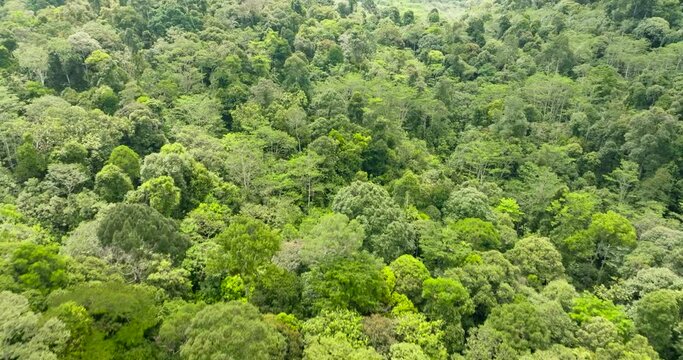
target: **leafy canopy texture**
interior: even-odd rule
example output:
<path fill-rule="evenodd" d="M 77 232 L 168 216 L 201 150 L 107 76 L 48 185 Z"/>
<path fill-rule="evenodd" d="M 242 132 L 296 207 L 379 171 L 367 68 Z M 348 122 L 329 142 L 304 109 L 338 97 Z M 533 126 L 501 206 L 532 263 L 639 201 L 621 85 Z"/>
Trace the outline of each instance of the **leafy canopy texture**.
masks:
<path fill-rule="evenodd" d="M 254 306 L 238 302 L 230 302 L 207 306 L 193 317 L 186 331 L 187 340 L 180 350 L 181 355 L 186 359 L 195 360 L 222 358 L 282 359 L 285 345 L 283 336 L 271 325 L 263 321 L 258 311 Z"/>
<path fill-rule="evenodd" d="M 97 236 L 103 246 L 112 246 L 137 256 L 144 256 L 150 253 L 160 253 L 167 254 L 176 259 L 183 257 L 189 243 L 178 231 L 178 225 L 172 220 L 166 218 L 161 214 L 148 206 L 135 204 L 117 204 L 107 210 L 105 215 L 100 221 L 97 231 Z"/>
<path fill-rule="evenodd" d="M 0 0 L 0 360 L 340 360 L 683 360 L 683 8 L 681 0 Z"/>

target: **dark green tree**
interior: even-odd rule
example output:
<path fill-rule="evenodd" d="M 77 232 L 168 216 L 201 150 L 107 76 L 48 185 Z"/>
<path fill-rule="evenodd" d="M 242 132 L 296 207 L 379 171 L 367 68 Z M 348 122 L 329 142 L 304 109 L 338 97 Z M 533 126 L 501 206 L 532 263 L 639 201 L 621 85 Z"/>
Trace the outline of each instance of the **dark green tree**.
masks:
<path fill-rule="evenodd" d="M 177 223 L 173 220 L 168 219 L 155 210 L 145 205 L 131 204 L 116 204 L 104 212 L 99 222 L 97 237 L 103 246 L 111 246 L 140 257 L 149 256 L 153 253 L 169 254 L 175 260 L 181 260 L 190 244 L 187 240 L 179 231 Z"/>
<path fill-rule="evenodd" d="M 39 153 L 34 144 L 33 138 L 30 136 L 25 136 L 23 141 L 16 151 L 16 165 L 14 169 L 15 176 L 19 182 L 23 182 L 31 178 L 41 178 L 44 174 L 47 168 L 47 164 L 43 156 Z"/>

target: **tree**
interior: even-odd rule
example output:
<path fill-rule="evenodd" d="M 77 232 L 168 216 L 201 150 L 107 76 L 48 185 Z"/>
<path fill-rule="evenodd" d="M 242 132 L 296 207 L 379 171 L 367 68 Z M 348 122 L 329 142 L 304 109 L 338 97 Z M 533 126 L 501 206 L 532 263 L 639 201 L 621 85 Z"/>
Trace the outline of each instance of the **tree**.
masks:
<path fill-rule="evenodd" d="M 438 23 L 439 21 L 439 13 L 438 9 L 434 8 L 430 10 L 428 17 L 429 22 L 434 23 Z"/>
<path fill-rule="evenodd" d="M 656 359 L 660 358 L 658 353 L 652 348 L 645 337 L 637 335 L 623 344 L 613 343 L 605 349 L 598 348 L 595 355 L 601 358 L 613 360 L 622 359 L 629 356 L 641 357 L 647 359 Z"/>
<path fill-rule="evenodd" d="M 479 138 L 469 139 L 458 144 L 448 160 L 448 165 L 456 171 L 462 172 L 470 178 L 474 179 L 481 183 L 488 180 L 501 178 L 510 172 L 510 167 L 514 163 L 517 150 L 514 145 L 488 138 L 477 134 Z"/>
<path fill-rule="evenodd" d="M 374 36 L 377 38 L 377 42 L 383 45 L 392 46 L 402 46 L 403 42 L 401 30 L 399 26 L 390 19 L 384 17 L 380 22 L 374 32 Z"/>
<path fill-rule="evenodd" d="M 555 74 L 550 74 L 536 73 L 528 78 L 525 82 L 524 89 L 524 99 L 534 106 L 534 110 L 538 111 L 543 119 L 555 122 L 559 121 L 564 118 L 564 114 L 575 91 L 575 83 L 569 78 Z M 523 120 L 528 120 L 525 115 Z M 524 114 L 519 114 L 520 117 Z"/>
<path fill-rule="evenodd" d="M 99 108 L 104 112 L 109 115 L 113 115 L 118 108 L 119 99 L 117 95 L 112 88 L 106 85 L 102 85 L 96 89 L 92 97 L 92 101 L 95 107 Z"/>
<path fill-rule="evenodd" d="M 159 329 L 157 341 L 161 349 L 165 351 L 168 355 L 174 354 L 178 354 L 180 348 L 187 340 L 187 331 L 193 319 L 197 313 L 207 306 L 203 302 L 193 303 L 187 303 L 181 300 L 165 302 L 163 309 L 167 316 L 164 317 Z"/>
<path fill-rule="evenodd" d="M 365 228 L 366 234 L 365 248 L 381 256 L 387 260 L 391 260 L 414 247 L 414 238 L 408 225 L 399 223 L 405 219 L 402 212 L 385 189 L 373 183 L 357 181 L 339 190 L 334 198 L 331 207 L 333 211 L 344 214 L 350 218 L 359 222 Z"/>
<path fill-rule="evenodd" d="M 573 301 L 578 295 L 575 288 L 569 283 L 564 278 L 559 280 L 554 280 L 547 284 L 541 292 L 541 294 L 549 300 L 554 301 L 561 305 L 565 311 L 569 310 L 573 305 Z"/>
<path fill-rule="evenodd" d="M 513 248 L 505 254 L 511 263 L 519 267 L 522 273 L 526 277 L 530 284 L 537 287 L 544 286 L 550 282 L 564 276 L 564 267 L 562 263 L 562 256 L 548 239 L 542 237 L 530 236 L 517 242 Z"/>
<path fill-rule="evenodd" d="M 188 213 L 181 223 L 180 228 L 181 232 L 189 235 L 191 239 L 199 242 L 213 238 L 228 226 L 230 216 L 233 214 L 231 208 L 216 201 L 202 202 L 198 207 Z"/>
<path fill-rule="evenodd" d="M 444 338 L 445 334 L 441 327 L 441 321 L 428 321 L 423 314 L 409 313 L 403 315 L 396 319 L 395 331 L 397 340 L 401 342 L 418 345 L 427 356 L 432 359 L 444 360 L 448 358 L 448 354 L 444 345 Z"/>
<path fill-rule="evenodd" d="M 267 314 L 264 316 L 264 320 L 274 325 L 277 330 L 283 335 L 286 341 L 286 350 L 284 354 L 285 359 L 300 359 L 302 356 L 304 346 L 303 341 L 303 337 L 301 333 L 301 322 L 293 315 L 282 313 L 277 314 L 279 315 Z"/>
<path fill-rule="evenodd" d="M 43 321 L 39 315 L 30 310 L 29 302 L 24 296 L 3 290 L 0 294 L 0 303 L 1 307 L 0 314 L 0 356 L 7 359 L 29 359 L 33 358 L 48 359 L 57 359 L 59 354 L 65 349 L 70 333 L 65 324 L 56 318 L 51 318 Z"/>
<path fill-rule="evenodd" d="M 95 190 L 106 202 L 119 202 L 123 200 L 127 192 L 133 190 L 133 186 L 130 177 L 116 165 L 108 164 L 103 167 L 97 174 L 95 178 Z"/>
<path fill-rule="evenodd" d="M 570 264 L 568 269 L 573 276 L 586 277 L 581 283 L 590 285 L 593 281 L 604 282 L 615 273 L 624 256 L 636 247 L 636 235 L 634 227 L 627 219 L 616 213 L 610 211 L 593 215 L 592 222 L 587 229 L 578 232 L 566 239 L 564 243 L 568 252 L 565 256 Z"/>
<path fill-rule="evenodd" d="M 639 177 L 638 164 L 631 161 L 623 160 L 619 168 L 616 169 L 609 174 L 605 176 L 605 179 L 613 185 L 619 197 L 619 202 L 625 202 L 628 194 L 639 182 Z"/>
<path fill-rule="evenodd" d="M 424 281 L 430 278 L 430 273 L 426 266 L 418 259 L 406 254 L 399 257 L 388 265 L 394 274 L 396 279 L 396 284 L 394 290 L 399 293 L 404 294 L 415 304 L 422 304 L 422 289 Z"/>
<path fill-rule="evenodd" d="M 418 345 L 414 344 L 406 343 L 396 343 L 391 346 L 390 351 L 390 358 L 393 360 L 427 360 L 429 359 L 422 349 Z"/>
<path fill-rule="evenodd" d="M 466 187 L 461 189 L 453 191 L 446 202 L 444 208 L 444 215 L 455 220 L 461 220 L 467 218 L 477 218 L 483 220 L 488 220 L 492 218 L 492 214 L 488 204 L 489 201 L 487 196 L 477 189 L 470 187 Z"/>
<path fill-rule="evenodd" d="M 150 10 L 144 10 L 145 18 L 148 22 L 146 24 L 151 31 L 158 36 L 162 36 L 172 27 L 177 27 L 189 31 L 202 28 L 203 22 L 199 12 L 200 8 L 200 4 L 188 4 L 177 1 L 170 1 L 162 4 L 162 5 Z"/>
<path fill-rule="evenodd" d="M 46 161 L 43 157 L 37 150 L 33 142 L 33 138 L 30 136 L 25 136 L 22 144 L 16 149 L 16 159 L 17 163 L 14 169 L 15 175 L 19 182 L 23 182 L 31 178 L 41 178 L 47 167 Z"/>
<path fill-rule="evenodd" d="M 494 309 L 489 317 L 483 326 L 483 328 L 489 328 L 493 330 L 493 334 L 497 334 L 503 342 L 518 354 L 529 350 L 546 349 L 550 344 L 550 333 L 551 329 L 546 326 L 546 321 L 539 310 L 533 305 L 528 302 L 523 302 L 514 304 L 505 304 Z M 482 328 L 478 330 L 481 332 Z"/>
<path fill-rule="evenodd" d="M 307 92 L 310 88 L 309 72 L 305 55 L 301 53 L 294 53 L 285 61 L 283 70 L 284 76 L 283 84 L 290 90 L 300 90 Z"/>
<path fill-rule="evenodd" d="M 622 308 L 615 306 L 611 301 L 600 299 L 590 293 L 585 293 L 574 300 L 574 304 L 569 315 L 573 319 L 579 323 L 580 325 L 594 317 L 601 317 L 609 321 L 615 325 L 619 334 L 624 337 L 630 335 L 634 329 L 633 321 L 628 318 Z"/>
<path fill-rule="evenodd" d="M 290 108 L 285 112 L 286 118 L 284 121 L 284 127 L 289 134 L 296 138 L 298 145 L 298 150 L 302 151 L 302 144 L 306 143 L 311 139 L 309 139 L 311 131 L 309 122 L 308 124 L 307 114 L 300 106 L 295 106 Z"/>
<path fill-rule="evenodd" d="M 173 263 L 167 258 L 157 258 L 152 261 L 148 269 L 149 274 L 145 280 L 145 283 L 160 289 L 171 299 L 180 298 L 187 298 L 191 295 L 192 285 L 190 279 L 190 273 L 185 269 L 173 267 Z"/>
<path fill-rule="evenodd" d="M 473 18 L 468 24 L 466 31 L 470 37 L 472 41 L 481 47 L 485 45 L 486 41 L 484 36 L 485 32 L 485 27 L 484 20 L 480 18 Z"/>
<path fill-rule="evenodd" d="M 646 295 L 635 304 L 635 316 L 634 321 L 638 332 L 647 337 L 650 343 L 663 358 L 672 358 L 681 353 L 677 345 L 680 341 L 678 331 L 680 324 L 681 318 L 680 299 L 682 293 L 670 290 L 659 290 Z"/>
<path fill-rule="evenodd" d="M 633 34 L 640 38 L 644 38 L 651 42 L 652 47 L 659 47 L 664 45 L 667 37 L 671 30 L 669 24 L 669 22 L 662 18 L 658 17 L 643 19 L 633 31 Z"/>
<path fill-rule="evenodd" d="M 12 254 L 10 262 L 15 281 L 25 290 L 37 290 L 45 294 L 49 293 L 52 290 L 66 286 L 69 279 L 67 273 L 67 259 L 57 253 L 57 248 L 54 246 L 44 246 L 28 243 L 24 243 L 17 248 Z"/>
<path fill-rule="evenodd" d="M 446 269 L 462 265 L 466 258 L 472 251 L 471 245 L 462 239 L 457 237 L 453 232 L 439 226 L 432 222 L 423 222 L 421 225 L 419 247 L 421 257 L 429 268 L 436 269 Z"/>
<path fill-rule="evenodd" d="M 387 262 L 392 261 L 403 254 L 407 254 L 415 253 L 416 247 L 417 233 L 415 227 L 407 221 L 400 220 L 389 223 L 385 230 L 381 235 L 369 238 L 369 246 L 373 249 L 373 253 Z"/>
<path fill-rule="evenodd" d="M 180 189 L 176 187 L 173 179 L 169 176 L 160 176 L 146 181 L 133 193 L 128 198 L 133 202 L 140 202 L 147 203 L 149 206 L 165 216 L 170 216 L 175 213 L 180 203 L 181 193 Z"/>
<path fill-rule="evenodd" d="M 365 236 L 365 232 L 363 226 L 355 220 L 350 221 L 346 215 L 334 213 L 323 215 L 312 224 L 303 229 L 303 234 L 302 238 L 303 244 L 301 251 L 302 262 L 307 265 L 314 265 L 327 260 L 342 257 L 349 257 L 361 249 Z"/>
<path fill-rule="evenodd" d="M 395 326 L 395 321 L 394 319 L 377 314 L 370 315 L 372 316 L 364 318 L 362 322 L 363 326 L 363 333 L 367 336 L 369 345 L 381 354 L 385 356 L 389 353 L 389 349 L 391 345 L 396 343 L 394 328 Z"/>
<path fill-rule="evenodd" d="M 322 184 L 322 173 L 318 167 L 323 163 L 324 159 L 313 151 L 308 151 L 298 156 L 294 157 L 288 161 L 289 169 L 287 173 L 297 184 L 300 192 L 303 196 L 306 206 L 310 207 L 316 197 L 317 193 L 324 191 Z"/>
<path fill-rule="evenodd" d="M 577 332 L 577 339 L 581 345 L 593 351 L 600 349 L 608 348 L 611 344 L 620 343 L 621 341 L 616 325 L 603 317 L 597 316 L 598 317 L 593 317 L 582 323 L 580 328 Z"/>
<path fill-rule="evenodd" d="M 447 346 L 451 352 L 457 351 L 462 349 L 465 339 L 462 323 L 463 318 L 468 316 L 474 312 L 474 305 L 470 299 L 469 294 L 466 288 L 456 280 L 451 278 L 437 278 L 424 280 L 422 296 L 424 300 L 423 308 L 426 315 L 433 320 L 443 320 Z"/>
<path fill-rule="evenodd" d="M 543 218 L 547 213 L 546 211 L 549 205 L 568 189 L 566 184 L 551 168 L 544 166 L 537 166 L 530 163 L 526 163 L 519 168 L 520 176 L 520 181 L 514 180 L 508 183 L 508 187 L 519 203 L 522 210 L 526 215 L 527 224 L 531 229 L 535 229 L 543 222 Z"/>
<path fill-rule="evenodd" d="M 509 216 L 512 221 L 516 223 L 520 221 L 524 214 L 521 210 L 516 200 L 512 198 L 502 198 L 499 203 L 495 208 L 495 212 Z"/>
<path fill-rule="evenodd" d="M 639 270 L 636 274 L 621 282 L 612 287 L 610 299 L 618 303 L 632 303 L 642 298 L 646 295 L 653 292 L 664 289 L 677 290 L 683 289 L 683 277 L 667 268 L 653 267 Z M 652 255 L 657 254 L 654 251 Z"/>
<path fill-rule="evenodd" d="M 180 348 L 180 354 L 184 359 L 193 360 L 213 359 L 217 357 L 228 357 L 258 359 L 282 359 L 285 346 L 285 341 L 282 335 L 270 324 L 263 321 L 257 309 L 252 305 L 239 302 L 229 302 L 206 306 L 193 317 L 186 331 L 187 340 Z"/>
<path fill-rule="evenodd" d="M 31 125 L 24 127 L 24 131 L 31 131 L 24 136 L 29 136 L 35 147 L 42 153 L 47 153 L 58 145 L 71 141 L 82 142 L 86 132 L 90 136 L 93 142 L 89 144 L 94 151 L 98 146 L 109 145 L 115 136 L 120 134 L 121 126 L 126 122 L 119 119 L 108 118 L 101 112 L 88 112 L 83 108 L 71 105 L 63 99 L 50 95 L 45 92 L 32 95 L 37 97 L 26 108 L 26 119 L 30 119 Z M 107 127 L 102 126 L 102 121 L 112 120 Z M 40 88 L 34 90 L 40 91 Z"/>
<path fill-rule="evenodd" d="M 550 349 L 546 350 L 540 350 L 530 355 L 523 356 L 519 359 L 528 360 L 554 359 L 571 358 L 589 358 L 595 354 L 584 348 L 571 348 L 561 345 L 553 345 Z"/>
<path fill-rule="evenodd" d="M 525 112 L 525 103 L 520 99 L 516 97 L 507 97 L 505 101 L 503 112 L 501 118 L 491 127 L 503 137 L 522 137 L 526 135 L 528 130 L 529 124 Z"/>
<path fill-rule="evenodd" d="M 363 319 L 359 313 L 349 310 L 339 309 L 341 310 L 324 310 L 319 314 L 303 323 L 302 330 L 306 342 L 311 342 L 320 337 L 329 337 L 348 342 L 353 348 L 361 348 L 367 346 L 369 340 L 364 331 Z"/>
<path fill-rule="evenodd" d="M 91 179 L 90 176 L 82 165 L 78 164 L 66 164 L 55 163 L 48 165 L 48 170 L 44 180 L 50 183 L 57 188 L 60 195 L 67 196 L 80 192 Z"/>
<path fill-rule="evenodd" d="M 226 271 L 222 268 L 216 268 L 214 257 L 222 252 L 222 247 L 211 240 L 208 241 L 196 243 L 186 251 L 186 256 L 182 263 L 182 268 L 189 272 L 189 278 L 192 284 L 192 288 L 198 299 L 208 302 L 215 302 L 221 300 L 221 282 L 226 278 Z"/>
<path fill-rule="evenodd" d="M 88 150 L 81 144 L 75 141 L 69 141 L 60 148 L 51 154 L 53 161 L 57 161 L 66 164 L 73 164 L 88 165 Z"/>
<path fill-rule="evenodd" d="M 468 342 L 468 358 L 481 359 L 488 353 L 489 358 L 500 359 L 510 356 L 512 358 L 517 358 L 526 353 L 547 349 L 552 343 L 561 343 L 570 344 L 574 341 L 571 327 L 573 324 L 571 320 L 557 303 L 530 304 L 527 300 L 511 304 L 505 304 L 494 309 L 483 325 L 479 327 L 475 336 L 470 338 Z"/>
<path fill-rule="evenodd" d="M 366 359 L 373 360 L 380 360 L 384 358 L 373 349 L 368 347 L 355 348 L 343 338 L 322 336 L 315 339 L 305 349 L 303 359 L 310 360 L 316 359 L 327 360 L 339 359 L 342 358 L 356 360 L 362 360 Z"/>
<path fill-rule="evenodd" d="M 539 63 L 544 65 L 547 72 L 553 72 L 566 75 L 570 74 L 576 63 L 576 57 L 570 46 L 569 39 L 565 34 L 560 34 L 546 44 L 539 56 Z"/>
<path fill-rule="evenodd" d="M 612 17 L 618 20 L 623 20 L 627 16 L 631 16 L 635 18 L 641 19 L 648 16 L 651 12 L 656 1 L 646 1 L 641 3 L 639 2 L 628 0 L 614 0 L 609 3 L 608 11 Z"/>
<path fill-rule="evenodd" d="M 393 181 L 390 185 L 390 191 L 395 201 L 399 206 L 406 207 L 410 205 L 414 205 L 419 209 L 423 209 L 430 205 L 429 196 L 429 190 L 421 182 L 421 178 L 408 169 L 401 177 Z"/>
<path fill-rule="evenodd" d="M 177 144 L 172 144 L 164 145 L 159 153 L 152 154 L 145 157 L 141 170 L 141 181 L 146 181 L 163 176 L 167 176 L 173 179 L 173 185 L 177 187 L 180 191 L 180 202 L 178 206 L 181 213 L 190 210 L 203 201 L 210 191 L 214 184 L 214 180 L 206 168 L 189 155 L 183 145 Z"/>
<path fill-rule="evenodd" d="M 88 341 L 93 332 L 93 320 L 84 307 L 74 302 L 66 302 L 49 311 L 50 316 L 63 322 L 67 331 L 69 332 L 69 338 L 65 345 L 64 349 L 61 353 L 67 355 L 68 358 L 77 358 L 85 354 L 89 345 Z"/>
<path fill-rule="evenodd" d="M 136 102 L 119 111 L 124 114 L 129 118 L 133 128 L 131 132 L 125 137 L 125 144 L 138 154 L 143 155 L 153 153 L 159 150 L 168 140 L 164 132 L 163 125 L 157 114 L 152 111 L 149 106 Z"/>
<path fill-rule="evenodd" d="M 552 230 L 549 230 L 555 243 L 558 244 L 567 237 L 589 226 L 593 215 L 598 208 L 600 201 L 595 194 L 584 192 L 566 192 L 560 199 L 553 201 L 548 209 L 555 215 L 551 221 Z"/>
<path fill-rule="evenodd" d="M 492 223 L 474 218 L 467 218 L 449 224 L 445 230 L 446 236 L 465 242 L 471 245 L 473 249 L 483 251 L 497 249 L 501 248 L 501 240 L 499 235 Z"/>
<path fill-rule="evenodd" d="M 347 110 L 348 119 L 355 123 L 359 124 L 363 124 L 363 116 L 365 111 L 366 103 L 366 99 L 359 91 L 355 91 L 352 95 L 348 103 Z"/>
<path fill-rule="evenodd" d="M 89 358 L 112 358 L 116 354 L 123 357 L 148 356 L 153 350 L 145 335 L 149 331 L 157 325 L 159 321 L 157 304 L 155 298 L 156 289 L 145 285 L 130 285 L 118 282 L 94 282 L 83 283 L 62 292 L 54 292 L 48 297 L 47 304 L 49 309 L 55 309 L 68 303 L 75 304 L 82 306 L 93 320 L 93 331 L 87 336 L 86 345 L 82 356 Z"/>
<path fill-rule="evenodd" d="M 270 264 L 263 269 L 261 274 L 255 281 L 249 293 L 249 301 L 260 308 L 262 312 L 273 313 L 293 313 L 300 314 L 302 311 L 302 301 L 301 297 L 302 287 L 302 282 L 300 277 L 295 273 L 279 267 L 275 265 Z"/>
<path fill-rule="evenodd" d="M 642 171 L 647 174 L 652 173 L 665 164 L 680 156 L 681 150 L 679 139 L 683 132 L 681 126 L 674 117 L 666 113 L 663 109 L 656 108 L 636 114 L 630 120 L 628 124 L 628 130 L 624 136 L 625 142 L 621 149 L 627 152 L 629 159 L 639 164 Z"/>
<path fill-rule="evenodd" d="M 242 276 L 246 279 L 250 280 L 257 276 L 260 268 L 267 264 L 279 249 L 281 240 L 279 233 L 261 221 L 247 216 L 238 216 L 233 218 L 229 226 L 214 239 L 222 248 L 225 254 L 224 265 L 228 271 Z"/>
<path fill-rule="evenodd" d="M 476 309 L 472 316 L 474 323 L 481 323 L 488 317 L 492 310 L 500 305 L 512 302 L 519 287 L 518 280 L 521 276 L 520 270 L 509 262 L 504 255 L 496 251 L 491 251 L 478 254 L 474 253 L 469 255 L 465 261 L 459 266 L 445 271 L 444 276 L 458 280 L 468 291 Z"/>
<path fill-rule="evenodd" d="M 389 294 L 389 289 L 382 271 L 383 266 L 381 262 L 369 255 L 361 253 L 351 258 L 322 263 L 303 275 L 304 287 L 303 291 L 304 301 L 314 313 L 327 309 L 343 308 L 356 310 L 362 314 L 370 313 L 377 310 L 381 305 L 387 301 Z"/>
<path fill-rule="evenodd" d="M 84 60 L 83 62 L 86 66 L 86 78 L 93 87 L 98 87 L 98 89 L 109 89 L 109 94 L 115 97 L 112 88 L 119 90 L 123 88 L 123 84 L 127 81 L 127 74 L 118 67 L 117 64 L 108 53 L 100 49 L 96 49 L 89 54 Z M 105 110 L 114 110 L 112 109 L 107 109 L 105 106 Z M 112 106 L 116 106 L 115 104 L 111 104 Z"/>
<path fill-rule="evenodd" d="M 491 359 L 500 360 L 520 357 L 519 353 L 515 350 L 503 332 L 497 330 L 487 326 L 481 326 L 472 330 L 471 334 L 468 338 L 467 345 L 465 352 L 465 358 L 468 360 L 480 360 Z"/>
<path fill-rule="evenodd" d="M 334 211 L 347 215 L 350 219 L 354 219 L 361 223 L 365 228 L 368 236 L 379 234 L 392 222 L 400 218 L 401 214 L 400 210 L 396 204 L 394 203 L 386 190 L 380 186 L 369 182 L 364 182 L 356 181 L 350 185 L 339 190 L 339 192 L 335 195 L 331 206 Z"/>
<path fill-rule="evenodd" d="M 152 253 L 159 253 L 168 254 L 176 261 L 182 259 L 185 251 L 189 245 L 184 236 L 179 233 L 177 224 L 172 220 L 166 218 L 157 211 L 145 205 L 133 204 L 115 204 L 105 212 L 99 222 L 99 226 L 97 230 L 97 235 L 102 245 L 115 247 L 139 257 L 148 256 Z"/>
<path fill-rule="evenodd" d="M 340 36 L 339 41 L 344 54 L 344 58 L 351 64 L 357 67 L 361 67 L 374 50 L 374 45 L 370 39 L 367 31 L 363 28 L 356 27 L 348 30 Z"/>
<path fill-rule="evenodd" d="M 225 133 L 225 126 L 220 112 L 221 106 L 217 99 L 204 95 L 185 95 L 176 99 L 173 108 L 169 109 L 166 116 L 168 120 L 177 124 L 176 126 L 183 124 L 195 126 L 205 129 L 210 134 L 217 136 L 221 135 Z"/>
<path fill-rule="evenodd" d="M 410 25 L 414 23 L 414 13 L 412 10 L 408 10 L 403 13 L 403 17 L 400 21 L 394 20 L 397 23 L 399 23 L 403 25 Z"/>
<path fill-rule="evenodd" d="M 38 46 L 31 44 L 23 43 L 12 53 L 18 62 L 20 67 L 26 70 L 34 76 L 35 80 L 39 81 L 41 85 L 44 85 L 48 74 L 48 68 L 49 54 L 44 46 Z"/>
<path fill-rule="evenodd" d="M 263 171 L 265 166 L 264 155 L 261 144 L 256 140 L 252 138 L 243 136 L 242 134 L 227 134 L 224 138 L 224 142 L 228 153 L 226 160 L 226 168 L 230 179 L 236 184 L 240 185 L 245 192 L 249 193 L 253 191 L 253 180 Z"/>
<path fill-rule="evenodd" d="M 33 218 L 44 227 L 57 232 L 65 233 L 75 228 L 79 222 L 91 219 L 97 212 L 100 205 L 95 194 L 90 191 L 86 190 L 68 197 L 61 196 L 59 189 L 53 183 L 46 181 L 40 182 L 36 179 L 31 179 L 25 183 L 25 187 L 17 199 L 18 207 L 24 214 Z"/>
<path fill-rule="evenodd" d="M 131 182 L 137 182 L 140 176 L 140 157 L 134 150 L 124 145 L 120 145 L 113 149 L 106 164 L 114 165 L 120 168 L 123 172 L 127 174 Z"/>

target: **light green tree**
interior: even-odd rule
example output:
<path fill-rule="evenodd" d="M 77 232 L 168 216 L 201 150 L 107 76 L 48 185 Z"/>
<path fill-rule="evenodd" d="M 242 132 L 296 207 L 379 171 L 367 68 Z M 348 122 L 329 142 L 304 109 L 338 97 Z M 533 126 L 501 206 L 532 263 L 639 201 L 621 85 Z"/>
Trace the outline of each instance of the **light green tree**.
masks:
<path fill-rule="evenodd" d="M 119 202 L 123 200 L 125 196 L 129 191 L 133 190 L 133 186 L 130 177 L 116 165 L 108 164 L 103 167 L 97 174 L 95 178 L 95 190 L 106 202 Z"/>
<path fill-rule="evenodd" d="M 24 296 L 3 290 L 0 294 L 0 303 L 1 307 L 0 314 L 0 356 L 7 359 L 30 359 L 34 358 L 56 360 L 61 351 L 65 350 L 70 337 L 70 332 L 67 326 L 61 321 L 55 318 L 49 318 L 46 322 L 42 320 L 40 315 L 32 312 L 28 301 Z"/>
<path fill-rule="evenodd" d="M 180 348 L 180 354 L 183 359 L 194 360 L 207 360 L 222 357 L 248 358 L 257 360 L 276 359 L 284 359 L 285 341 L 282 335 L 270 324 L 263 321 L 258 311 L 254 306 L 240 302 L 229 302 L 206 306 L 193 317 L 186 329 L 186 341 Z"/>

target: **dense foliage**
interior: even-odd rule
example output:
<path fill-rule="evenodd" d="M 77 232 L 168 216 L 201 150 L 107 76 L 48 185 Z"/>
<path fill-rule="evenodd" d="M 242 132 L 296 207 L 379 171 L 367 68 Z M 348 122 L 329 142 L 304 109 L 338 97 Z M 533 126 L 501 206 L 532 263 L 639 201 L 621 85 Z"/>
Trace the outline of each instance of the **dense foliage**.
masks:
<path fill-rule="evenodd" d="M 0 359 L 305 359 L 476 360 L 499 359 L 683 359 L 683 6 L 680 0 L 485 0 L 481 1 L 231 0 L 0 0 Z"/>

